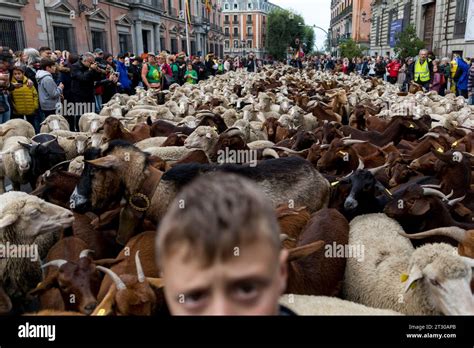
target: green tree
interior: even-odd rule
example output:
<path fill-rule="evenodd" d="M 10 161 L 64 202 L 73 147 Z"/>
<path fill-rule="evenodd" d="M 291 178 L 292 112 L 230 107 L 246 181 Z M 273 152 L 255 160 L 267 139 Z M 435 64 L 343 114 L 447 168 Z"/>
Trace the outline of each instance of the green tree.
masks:
<path fill-rule="evenodd" d="M 341 56 L 344 57 L 351 59 L 355 57 L 359 57 L 363 56 L 364 52 L 367 48 L 363 46 L 360 46 L 351 38 L 344 40 L 339 46 L 341 50 Z"/>
<path fill-rule="evenodd" d="M 406 29 L 396 34 L 396 43 L 394 49 L 395 54 L 399 56 L 399 58 L 404 59 L 408 57 L 414 57 L 420 52 L 418 51 L 425 47 L 425 42 L 418 38 L 415 27 L 413 25 L 409 25 Z"/>
<path fill-rule="evenodd" d="M 288 48 L 292 48 L 294 50 L 298 49 L 301 44 L 306 44 L 306 49 L 304 45 L 305 52 L 310 52 L 314 46 L 314 30 L 309 30 L 305 23 L 303 17 L 299 15 L 283 9 L 276 9 L 269 14 L 267 22 L 267 39 L 266 46 L 269 53 L 274 59 L 285 59 Z"/>

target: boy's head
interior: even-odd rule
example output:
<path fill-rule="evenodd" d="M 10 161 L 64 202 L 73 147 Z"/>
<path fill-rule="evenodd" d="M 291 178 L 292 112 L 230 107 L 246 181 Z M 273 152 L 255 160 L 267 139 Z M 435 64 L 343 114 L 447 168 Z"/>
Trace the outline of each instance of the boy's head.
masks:
<path fill-rule="evenodd" d="M 188 71 L 189 71 L 193 70 L 193 66 L 192 63 L 188 63 L 187 66 Z"/>
<path fill-rule="evenodd" d="M 40 62 L 40 69 L 52 73 L 52 74 L 56 72 L 56 62 L 53 60 L 49 58 L 42 58 Z"/>
<path fill-rule="evenodd" d="M 25 71 L 25 67 L 21 65 L 22 66 L 15 66 L 13 70 L 13 76 L 17 82 L 22 82 L 24 77 Z"/>
<path fill-rule="evenodd" d="M 287 271 L 286 261 L 288 252 L 280 248 L 279 229 L 272 204 L 258 187 L 247 179 L 232 174 L 214 173 L 201 176 L 179 193 L 160 225 L 157 240 L 157 253 L 158 263 L 163 275 L 165 296 L 170 312 L 175 315 L 276 315 L 278 311 L 278 299 L 286 287 Z"/>

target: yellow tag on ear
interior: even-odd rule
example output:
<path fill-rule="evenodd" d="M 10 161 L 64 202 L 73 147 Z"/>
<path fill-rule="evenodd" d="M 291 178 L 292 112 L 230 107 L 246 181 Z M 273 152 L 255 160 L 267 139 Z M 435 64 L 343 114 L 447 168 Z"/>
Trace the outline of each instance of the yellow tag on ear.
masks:
<path fill-rule="evenodd" d="M 417 281 L 416 281 L 412 283 L 410 287 L 410 290 L 414 290 L 416 287 Z"/>
<path fill-rule="evenodd" d="M 217 132 L 218 130 L 216 126 L 214 126 L 213 129 L 214 130 Z"/>
<path fill-rule="evenodd" d="M 100 316 L 104 316 L 106 312 L 104 308 L 102 308 L 98 311 L 97 315 Z"/>
<path fill-rule="evenodd" d="M 385 189 L 387 194 L 390 196 L 392 196 L 392 193 L 389 191 L 391 190 Z"/>
<path fill-rule="evenodd" d="M 332 182 L 331 185 L 332 187 L 333 185 L 333 187 L 338 185 L 339 183 L 339 181 L 334 181 L 336 182 Z"/>
<path fill-rule="evenodd" d="M 410 122 L 409 128 L 415 128 L 415 126 L 411 123 Z"/>
<path fill-rule="evenodd" d="M 409 276 L 408 274 L 404 273 L 400 275 L 400 279 L 402 283 L 406 282 L 408 280 Z"/>
<path fill-rule="evenodd" d="M 444 153 L 444 151 L 443 147 L 439 147 L 438 149 L 437 147 L 437 152 Z"/>
<path fill-rule="evenodd" d="M 342 151 L 338 151 L 338 155 L 339 154 L 343 156 L 347 156 L 349 154 L 346 152 Z"/>
<path fill-rule="evenodd" d="M 451 147 L 453 148 L 457 146 L 458 145 L 458 141 L 456 141 L 452 143 Z"/>

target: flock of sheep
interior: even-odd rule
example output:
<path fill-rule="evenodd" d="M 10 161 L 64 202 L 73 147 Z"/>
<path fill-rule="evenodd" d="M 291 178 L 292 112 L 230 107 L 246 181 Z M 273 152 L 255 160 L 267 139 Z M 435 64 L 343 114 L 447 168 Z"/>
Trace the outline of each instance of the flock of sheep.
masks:
<path fill-rule="evenodd" d="M 307 148 L 301 149 L 289 140 L 303 132 L 312 132 L 329 123 L 357 124 L 353 111 L 361 104 L 379 108 L 378 119 L 389 122 L 393 117 L 409 115 L 414 121 L 430 114 L 433 128 L 440 125 L 449 130 L 461 128 L 469 132 L 474 122 L 474 111 L 463 99 L 450 95 L 443 97 L 431 93 L 400 94 L 397 87 L 372 79 L 363 79 L 357 76 L 337 75 L 282 66 L 276 69 L 264 69 L 261 73 L 232 72 L 201 82 L 197 85 L 171 86 L 170 90 L 156 95 L 139 89 L 134 96 L 117 94 L 107 103 L 99 114 L 83 114 L 79 122 L 80 132 L 71 132 L 67 121 L 60 115 L 49 116 L 42 124 L 41 131 L 43 138 L 36 136 L 33 127 L 25 121 L 17 119 L 0 125 L 0 194 L 0 243 L 38 244 L 41 261 L 33 262 L 0 258 L 0 313 L 10 312 L 16 295 L 26 297 L 45 280 L 41 265 L 64 229 L 73 225 L 74 214 L 68 209 L 23 192 L 5 192 L 5 178 L 11 180 L 13 191 L 19 191 L 21 186 L 32 182 L 32 148 L 37 144 L 55 142 L 63 149 L 66 163 L 55 163 L 74 175 L 81 176 L 85 167 L 84 152 L 90 148 L 106 149 L 113 139 L 123 139 L 135 144 L 136 148 L 161 160 L 161 170 L 165 172 L 178 163 L 190 163 L 199 153 L 200 163 L 221 164 L 220 151 L 241 141 L 235 148 L 258 153 L 258 161 L 279 160 L 285 157 L 307 155 Z M 337 275 L 341 285 L 338 294 L 307 293 L 284 294 L 280 302 L 302 315 L 474 315 L 473 276 L 474 254 L 460 253 L 453 245 L 442 243 L 427 243 L 415 248 L 398 222 L 382 213 L 358 215 L 350 221 L 347 230 L 333 232 L 344 234 L 348 244 L 365 246 L 362 262 L 353 257 L 345 257 L 345 269 Z M 331 191 L 342 176 L 324 178 L 308 161 L 304 171 L 295 173 L 293 186 L 287 191 L 269 187 L 268 192 L 274 202 L 289 201 L 294 197 L 304 197 L 295 203 L 313 213 L 328 207 Z M 45 180 L 57 169 L 51 168 L 35 180 Z M 301 276 L 307 269 L 295 272 Z M 327 149 L 330 143 L 324 144 L 317 143 Z"/>

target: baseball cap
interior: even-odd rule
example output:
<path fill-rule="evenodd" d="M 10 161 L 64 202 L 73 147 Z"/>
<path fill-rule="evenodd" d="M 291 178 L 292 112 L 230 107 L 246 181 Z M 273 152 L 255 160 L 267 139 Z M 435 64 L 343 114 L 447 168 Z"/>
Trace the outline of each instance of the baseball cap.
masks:
<path fill-rule="evenodd" d="M 99 54 L 103 54 L 103 50 L 99 48 L 96 48 L 94 51 L 94 53 Z"/>

